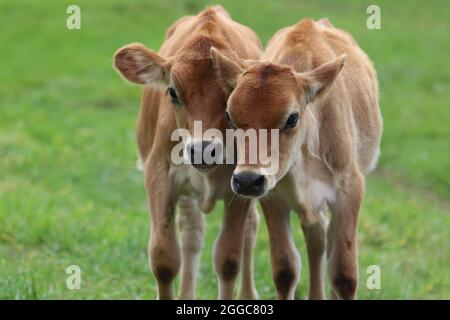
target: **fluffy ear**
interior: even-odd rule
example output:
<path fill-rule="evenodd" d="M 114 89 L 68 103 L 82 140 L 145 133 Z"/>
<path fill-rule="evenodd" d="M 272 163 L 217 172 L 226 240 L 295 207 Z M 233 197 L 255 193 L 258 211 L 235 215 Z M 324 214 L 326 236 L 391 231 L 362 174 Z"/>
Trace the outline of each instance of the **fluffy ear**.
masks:
<path fill-rule="evenodd" d="M 336 59 L 323 64 L 315 69 L 307 72 L 297 74 L 297 76 L 300 80 L 305 97 L 306 103 L 312 102 L 316 97 L 320 97 L 332 84 L 339 73 L 343 67 L 345 63 L 346 57 L 346 53 Z"/>
<path fill-rule="evenodd" d="M 224 80 L 228 89 L 232 90 L 236 87 L 237 81 L 239 77 L 244 71 L 244 61 L 236 56 L 232 59 L 222 53 L 217 49 L 212 46 L 210 50 L 211 58 L 220 78 Z"/>
<path fill-rule="evenodd" d="M 139 43 L 133 43 L 120 48 L 114 55 L 114 67 L 128 80 L 134 83 L 143 84 L 149 84 L 158 87 L 167 88 L 169 81 L 169 76 L 170 62 L 164 58 L 148 49 L 143 45 Z"/>

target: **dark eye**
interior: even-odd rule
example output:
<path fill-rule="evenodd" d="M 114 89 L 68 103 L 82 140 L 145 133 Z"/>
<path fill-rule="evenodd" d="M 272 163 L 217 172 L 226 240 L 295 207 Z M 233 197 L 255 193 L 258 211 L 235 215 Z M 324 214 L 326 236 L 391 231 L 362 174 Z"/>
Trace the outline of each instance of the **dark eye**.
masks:
<path fill-rule="evenodd" d="M 168 91 L 171 101 L 175 103 L 179 103 L 179 100 L 176 92 L 174 88 L 170 87 L 169 86 Z"/>
<path fill-rule="evenodd" d="M 284 129 L 293 128 L 295 127 L 298 121 L 298 113 L 292 113 L 288 118 L 285 125 Z"/>

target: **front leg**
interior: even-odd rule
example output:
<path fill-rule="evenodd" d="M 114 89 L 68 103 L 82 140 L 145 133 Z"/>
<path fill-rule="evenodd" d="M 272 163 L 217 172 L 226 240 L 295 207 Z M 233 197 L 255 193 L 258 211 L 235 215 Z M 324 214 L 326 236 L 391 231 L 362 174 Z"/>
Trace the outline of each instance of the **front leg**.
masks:
<path fill-rule="evenodd" d="M 225 209 L 223 222 L 221 231 L 214 247 L 214 260 L 215 270 L 218 276 L 219 284 L 219 299 L 231 300 L 233 296 L 233 291 L 236 278 L 239 272 L 243 248 L 245 225 L 246 218 L 251 204 L 251 200 L 241 198 L 232 194 L 228 194 L 224 200 Z"/>
<path fill-rule="evenodd" d="M 148 161 L 145 168 L 145 184 L 147 189 L 150 209 L 150 216 L 151 232 L 149 246 L 149 252 L 151 268 L 156 279 L 158 288 L 158 299 L 173 299 L 173 280 L 178 273 L 180 268 L 180 250 L 176 239 L 175 226 L 175 206 L 172 187 L 168 172 L 168 166 L 165 162 L 156 160 L 152 161 Z"/>
<path fill-rule="evenodd" d="M 307 247 L 309 267 L 309 280 L 310 284 L 309 291 L 309 300 L 322 300 L 325 298 L 324 289 L 324 265 L 326 246 L 326 237 L 328 224 L 326 216 L 323 212 L 318 212 L 314 216 L 318 218 L 311 223 L 305 222 L 302 221 L 302 227 Z"/>
<path fill-rule="evenodd" d="M 181 196 L 178 201 L 179 213 L 179 230 L 181 235 L 182 257 L 181 270 L 180 293 L 179 297 L 184 300 L 189 299 L 195 299 L 195 294 L 196 282 L 200 261 L 200 256 L 204 243 L 205 228 L 204 215 L 200 210 L 198 206 L 197 201 L 186 196 Z"/>
<path fill-rule="evenodd" d="M 272 271 L 273 277 L 277 291 L 278 299 L 294 299 L 295 291 L 299 279 L 300 271 L 300 259 L 293 240 L 290 228 L 289 215 L 289 208 L 281 200 L 269 199 L 262 200 L 261 202 L 268 229 L 269 235 L 271 255 Z"/>
<path fill-rule="evenodd" d="M 357 168 L 351 174 L 347 174 L 343 179 L 341 184 L 341 188 L 338 190 L 335 203 L 330 205 L 332 213 L 332 222 L 329 229 L 329 246 L 328 250 L 329 262 L 329 273 L 332 290 L 332 297 L 342 299 L 355 299 L 358 280 L 357 239 L 357 230 L 360 206 L 364 195 L 364 178 Z"/>
<path fill-rule="evenodd" d="M 256 208 L 256 202 L 253 202 L 246 219 L 245 234 L 243 256 L 240 292 L 239 290 L 238 299 L 243 300 L 255 300 L 259 298 L 257 291 L 254 284 L 253 252 L 256 243 L 258 227 L 259 223 L 259 216 L 258 212 Z"/>

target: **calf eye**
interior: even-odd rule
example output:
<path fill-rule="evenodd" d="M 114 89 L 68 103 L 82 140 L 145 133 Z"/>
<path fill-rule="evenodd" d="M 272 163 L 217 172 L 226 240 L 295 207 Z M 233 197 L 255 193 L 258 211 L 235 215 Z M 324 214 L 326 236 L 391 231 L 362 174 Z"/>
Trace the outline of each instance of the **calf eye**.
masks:
<path fill-rule="evenodd" d="M 176 92 L 174 88 L 173 87 L 169 87 L 168 90 L 171 101 L 175 103 L 179 103 L 179 100 Z"/>
<path fill-rule="evenodd" d="M 284 129 L 293 128 L 297 125 L 298 119 L 298 113 L 292 113 L 288 118 L 285 125 Z"/>

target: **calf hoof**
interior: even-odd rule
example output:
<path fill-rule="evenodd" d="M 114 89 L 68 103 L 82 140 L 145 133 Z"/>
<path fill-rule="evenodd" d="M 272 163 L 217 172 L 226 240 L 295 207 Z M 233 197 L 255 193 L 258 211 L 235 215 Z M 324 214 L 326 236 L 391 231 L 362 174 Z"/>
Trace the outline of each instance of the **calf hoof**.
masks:
<path fill-rule="evenodd" d="M 237 299 L 240 300 L 259 300 L 259 296 L 258 292 L 254 289 L 250 290 L 243 290 L 239 292 Z"/>
<path fill-rule="evenodd" d="M 352 300 L 356 298 L 357 281 L 355 277 L 349 276 L 339 271 L 332 279 L 332 286 L 337 298 L 347 300 Z"/>

